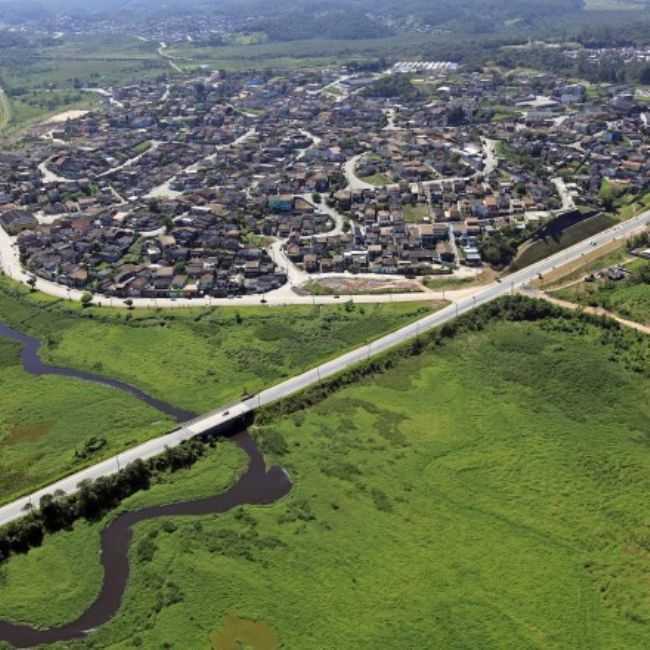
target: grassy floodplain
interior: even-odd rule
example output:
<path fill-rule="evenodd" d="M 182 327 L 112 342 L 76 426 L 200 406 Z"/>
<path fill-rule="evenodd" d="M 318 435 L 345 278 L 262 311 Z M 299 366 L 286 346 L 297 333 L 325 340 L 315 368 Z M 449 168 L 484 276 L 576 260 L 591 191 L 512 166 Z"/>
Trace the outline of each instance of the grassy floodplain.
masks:
<path fill-rule="evenodd" d="M 36 378 L 22 370 L 19 345 L 0 338 L 0 503 L 8 502 L 20 495 L 121 451 L 135 444 L 164 433 L 173 428 L 173 421 L 156 410 L 131 397 L 113 389 L 63 377 L 45 376 Z"/>
<path fill-rule="evenodd" d="M 34 293 L 0 278 L 0 318 L 10 326 L 43 340 L 41 355 L 47 363 L 87 370 L 131 383 L 154 396 L 177 406 L 200 413 L 238 399 L 244 392 L 255 392 L 421 317 L 441 304 L 393 303 L 381 305 L 293 306 L 284 308 L 258 307 L 157 310 L 128 310 L 103 307 L 82 309 L 79 305 Z"/>
<path fill-rule="evenodd" d="M 650 637 L 647 494 L 650 487 L 648 339 L 632 333 L 604 328 L 556 311 L 540 322 L 496 322 L 429 346 L 418 356 L 404 356 L 390 369 L 335 391 L 310 409 L 272 414 L 254 430 L 269 459 L 284 465 L 295 484 L 290 496 L 268 508 L 244 508 L 222 516 L 151 521 L 138 527 L 132 549 L 132 575 L 120 615 L 86 641 L 60 646 L 74 648 L 213 648 L 211 639 L 236 617 L 268 626 L 286 648 L 646 648 Z M 3 566 L 0 615 L 45 625 L 70 619 L 82 611 L 98 588 L 96 541 L 101 523 L 47 538 L 42 548 Z M 200 495 L 208 473 L 218 484 L 234 470 L 218 453 L 201 461 L 211 472 L 188 471 L 177 474 L 174 494 Z M 137 496 L 140 505 L 160 498 L 155 489 Z M 65 589 L 73 571 L 83 580 L 75 591 Z"/>
<path fill-rule="evenodd" d="M 39 605 L 42 609 L 43 624 L 54 625 L 66 622 L 71 612 L 90 603 L 95 596 L 102 577 L 102 570 L 98 558 L 101 528 L 111 519 L 107 517 L 100 523 L 79 522 L 72 531 L 66 531 L 51 537 L 47 546 L 33 551 L 27 556 L 15 556 L 15 562 L 0 565 L 0 582 L 13 618 L 27 618 L 32 614 L 33 594 L 30 585 L 32 577 L 21 585 L 12 580 L 12 576 L 23 571 L 41 573 L 55 572 L 63 581 L 60 585 L 61 597 L 57 602 L 49 601 L 45 591 Z M 210 450 L 210 454 L 197 462 L 192 469 L 191 480 L 187 471 L 163 476 L 145 493 L 136 494 L 125 500 L 120 508 L 114 512 L 113 516 L 125 509 L 135 509 L 146 506 L 167 504 L 179 499 L 178 490 L 182 488 L 182 498 L 189 499 L 211 496 L 226 489 L 245 466 L 246 456 L 234 445 L 223 441 Z M 80 557 L 88 557 L 90 561 L 79 562 Z M 10 584 L 14 584 L 10 591 L 4 591 Z"/>

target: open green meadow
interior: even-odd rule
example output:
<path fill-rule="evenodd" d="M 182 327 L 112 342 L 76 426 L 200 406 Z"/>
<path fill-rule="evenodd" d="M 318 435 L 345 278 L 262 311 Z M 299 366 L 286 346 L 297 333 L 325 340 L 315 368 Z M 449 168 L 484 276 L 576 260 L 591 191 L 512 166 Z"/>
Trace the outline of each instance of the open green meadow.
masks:
<path fill-rule="evenodd" d="M 171 419 L 132 397 L 110 388 L 63 377 L 46 376 L 35 377 L 23 371 L 18 344 L 0 338 L 0 503 L 8 502 L 18 496 L 119 452 L 173 428 Z"/>
<path fill-rule="evenodd" d="M 344 303 L 339 306 L 294 306 L 283 308 L 258 307 L 158 310 L 121 310 L 104 307 L 83 309 L 79 305 L 33 293 L 3 279 L 0 283 L 0 318 L 10 326 L 43 340 L 42 358 L 50 364 L 87 370 L 130 383 L 158 398 L 191 411 L 204 412 L 238 399 L 243 393 L 254 392 L 296 374 L 427 314 L 432 308 L 425 304 L 405 303 L 359 306 Z"/>
<path fill-rule="evenodd" d="M 420 54 L 422 46 L 432 43 L 431 35 L 414 33 L 404 33 L 397 36 L 377 39 L 315 39 L 284 42 L 259 43 L 247 45 L 230 45 L 210 47 L 201 47 L 189 44 L 175 45 L 167 51 L 181 68 L 191 69 L 199 65 L 208 65 L 215 68 L 237 70 L 268 68 L 284 69 L 325 67 L 331 65 L 338 65 L 355 61 L 359 62 L 376 60 L 380 56 L 396 57 Z"/>
<path fill-rule="evenodd" d="M 424 204 L 419 204 L 415 205 L 408 205 L 403 208 L 404 219 L 409 223 L 420 223 L 430 217 L 430 213 L 428 205 Z"/>
<path fill-rule="evenodd" d="M 157 43 L 140 41 L 134 37 L 107 37 L 95 35 L 91 38 L 86 36 L 68 37 L 64 40 L 50 46 L 20 54 L 12 54 L 0 61 L 0 88 L 4 89 L 5 95 L 0 94 L 0 133 L 5 136 L 13 135 L 59 112 L 74 109 L 92 109 L 100 103 L 97 95 L 80 91 L 84 87 L 108 87 L 171 73 L 170 65 L 157 54 Z"/>
<path fill-rule="evenodd" d="M 647 648 L 650 637 L 648 492 L 650 488 L 648 338 L 591 324 L 575 316 L 551 317 L 537 323 L 497 322 L 430 346 L 416 356 L 402 355 L 389 370 L 343 387 L 309 409 L 267 418 L 252 429 L 269 460 L 285 467 L 295 485 L 287 498 L 269 507 L 247 507 L 225 515 L 150 521 L 138 526 L 132 548 L 130 581 L 119 616 L 86 640 L 59 646 L 74 648 L 217 648 L 215 635 L 234 620 L 255 621 L 271 629 L 285 648 L 396 648 Z M 40 549 L 9 561 L 0 570 L 3 594 L 0 616 L 46 626 L 69 620 L 81 613 L 99 587 L 97 523 L 47 538 Z M 206 477 L 221 485 L 231 476 L 238 459 L 224 460 L 225 444 L 192 469 L 177 473 L 167 495 L 196 497 L 209 487 Z M 135 496 L 138 505 L 160 502 L 159 486 Z"/>

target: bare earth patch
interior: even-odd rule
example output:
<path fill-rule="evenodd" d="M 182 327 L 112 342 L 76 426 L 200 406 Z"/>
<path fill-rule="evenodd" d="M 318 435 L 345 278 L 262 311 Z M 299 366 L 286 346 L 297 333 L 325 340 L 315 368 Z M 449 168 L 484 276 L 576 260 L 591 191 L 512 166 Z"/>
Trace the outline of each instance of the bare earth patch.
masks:
<path fill-rule="evenodd" d="M 39 422 L 41 423 L 27 424 L 23 424 L 12 427 L 9 433 L 3 441 L 3 444 L 9 445 L 22 443 L 25 442 L 34 442 L 47 435 L 52 425 L 52 422 Z"/>
<path fill-rule="evenodd" d="M 346 295 L 369 294 L 398 293 L 416 293 L 424 291 L 417 281 L 404 279 L 345 277 L 340 277 L 332 277 L 309 281 L 300 288 L 300 293 L 319 295 Z"/>
<path fill-rule="evenodd" d="M 55 115 L 44 121 L 43 124 L 54 124 L 63 123 L 69 120 L 73 120 L 82 117 L 88 113 L 88 110 L 70 110 Z"/>
<path fill-rule="evenodd" d="M 275 631 L 266 623 L 244 619 L 234 615 L 227 614 L 224 619 L 224 626 L 222 630 L 213 633 L 210 637 L 213 650 L 239 650 L 244 647 L 253 650 L 277 650 L 280 646 L 279 640 Z"/>

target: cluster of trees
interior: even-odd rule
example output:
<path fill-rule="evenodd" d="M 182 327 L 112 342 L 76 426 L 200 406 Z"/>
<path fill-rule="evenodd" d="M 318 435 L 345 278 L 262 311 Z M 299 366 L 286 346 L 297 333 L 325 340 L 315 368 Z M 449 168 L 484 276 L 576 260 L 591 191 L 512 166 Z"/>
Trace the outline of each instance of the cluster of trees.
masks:
<path fill-rule="evenodd" d="M 480 26 L 481 33 L 487 33 L 499 30 L 505 21 L 516 20 L 529 24 L 550 16 L 554 17 L 579 12 L 583 9 L 584 4 L 583 0 L 545 0 L 541 3 L 534 0 L 437 0 L 434 4 L 429 0 L 381 0 L 371 3 L 374 10 L 400 16 L 416 16 L 428 25 L 437 26 L 448 25 L 455 26 L 464 31 Z"/>
<path fill-rule="evenodd" d="M 645 284 L 650 285 L 650 264 L 647 264 L 632 272 L 631 281 L 632 284 Z"/>
<path fill-rule="evenodd" d="M 634 250 L 638 248 L 642 248 L 650 246 L 650 230 L 646 230 L 646 231 L 628 240 L 627 245 L 627 250 Z"/>
<path fill-rule="evenodd" d="M 363 96 L 377 98 L 398 98 L 403 101 L 415 99 L 419 97 L 420 93 L 416 86 L 411 83 L 411 75 L 399 73 L 381 77 L 366 87 L 362 92 Z"/>
<path fill-rule="evenodd" d="M 15 553 L 24 553 L 41 544 L 45 534 L 67 529 L 78 519 L 97 520 L 104 514 L 119 505 L 122 500 L 140 490 L 147 489 L 156 477 L 166 472 L 173 472 L 192 466 L 205 452 L 205 444 L 195 439 L 174 448 L 168 448 L 163 454 L 145 462 L 140 460 L 133 462 L 117 473 L 113 475 L 82 483 L 78 492 L 72 495 L 58 494 L 46 495 L 41 498 L 38 509 L 31 511 L 26 517 L 0 529 L 0 562 Z"/>
<path fill-rule="evenodd" d="M 599 194 L 600 201 L 605 209 L 609 211 L 613 210 L 616 206 L 617 201 L 626 194 L 627 188 L 623 185 L 608 181 L 603 181 Z"/>
<path fill-rule="evenodd" d="M 520 245 L 530 238 L 532 232 L 530 228 L 521 229 L 510 226 L 496 231 L 484 237 L 479 244 L 479 250 L 483 259 L 489 264 L 496 269 L 503 269 L 508 267 L 514 259 Z"/>
<path fill-rule="evenodd" d="M 0 12 L 3 22 L 13 24 L 33 20 L 38 20 L 49 13 L 41 3 L 33 0 L 7 0 L 0 3 Z"/>

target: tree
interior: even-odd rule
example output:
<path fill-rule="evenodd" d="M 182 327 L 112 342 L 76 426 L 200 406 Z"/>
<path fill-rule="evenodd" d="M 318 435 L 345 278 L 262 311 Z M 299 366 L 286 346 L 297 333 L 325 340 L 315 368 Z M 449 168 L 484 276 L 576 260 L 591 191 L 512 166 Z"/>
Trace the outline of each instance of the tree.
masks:
<path fill-rule="evenodd" d="M 74 519 L 75 515 L 74 510 L 70 507 L 70 503 L 67 499 L 46 494 L 40 499 L 40 516 L 44 527 L 47 532 L 54 532 L 62 529 L 70 525 Z"/>
<path fill-rule="evenodd" d="M 465 122 L 465 112 L 462 106 L 457 105 L 449 110 L 447 117 L 447 122 L 449 126 L 459 126 Z"/>
<path fill-rule="evenodd" d="M 81 298 L 81 303 L 83 307 L 87 307 L 91 305 L 93 298 L 92 294 L 89 292 L 84 292 Z"/>
<path fill-rule="evenodd" d="M 35 289 L 37 281 L 35 276 L 30 276 L 28 280 L 27 279 L 27 283 L 30 287 L 30 289 L 32 292 L 36 290 Z"/>
<path fill-rule="evenodd" d="M 319 204 L 322 202 L 322 197 L 320 193 L 316 192 L 315 191 L 312 195 L 312 199 L 314 203 Z"/>

